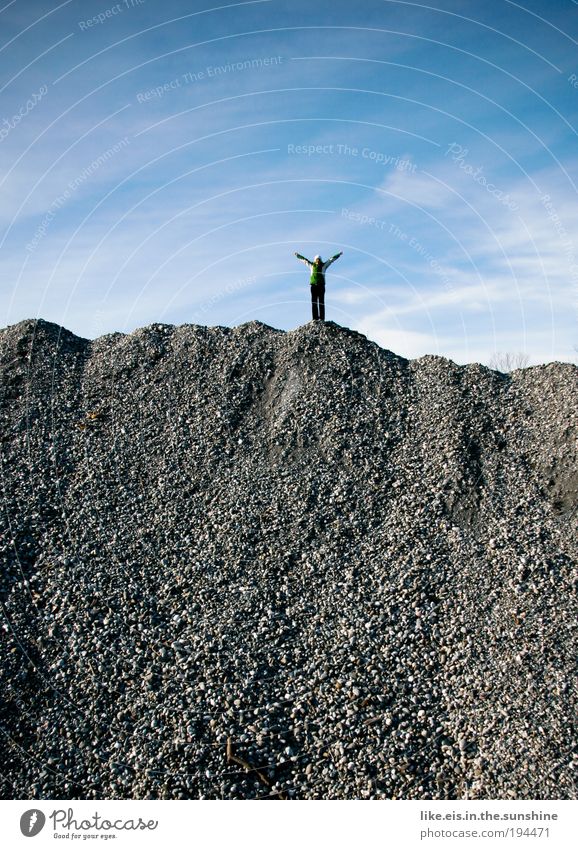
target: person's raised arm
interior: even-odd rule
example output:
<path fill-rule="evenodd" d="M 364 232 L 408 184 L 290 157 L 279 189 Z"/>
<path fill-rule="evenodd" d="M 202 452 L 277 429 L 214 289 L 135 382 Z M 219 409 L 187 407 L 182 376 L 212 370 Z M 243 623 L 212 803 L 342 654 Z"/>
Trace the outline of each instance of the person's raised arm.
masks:
<path fill-rule="evenodd" d="M 296 252 L 295 251 L 295 256 L 301 261 L 305 263 L 308 267 L 312 267 L 313 263 L 305 257 Z"/>
<path fill-rule="evenodd" d="M 339 252 L 324 263 L 324 270 L 335 261 L 340 257 L 342 256 L 343 252 Z"/>

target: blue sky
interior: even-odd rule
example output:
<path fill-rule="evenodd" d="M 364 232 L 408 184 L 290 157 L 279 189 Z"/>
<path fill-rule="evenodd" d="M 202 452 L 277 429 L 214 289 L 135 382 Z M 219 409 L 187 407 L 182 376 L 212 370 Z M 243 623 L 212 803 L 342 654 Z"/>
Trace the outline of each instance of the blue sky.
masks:
<path fill-rule="evenodd" d="M 360 0 L 356 3 L 273 0 L 212 5 L 211 0 L 47 1 L 0 0 L 0 274 L 0 325 L 40 316 L 89 338 L 159 322 L 233 326 L 254 319 L 288 330 L 310 320 L 307 269 L 292 256 L 345 253 L 327 274 L 327 318 L 359 330 L 383 346 L 411 358 L 432 352 L 462 362 L 489 362 L 495 351 L 526 351 L 532 364 L 554 360 L 576 361 L 578 298 L 578 240 L 576 208 L 578 177 L 578 4 L 570 0 L 485 1 L 437 0 L 425 4 L 395 0 Z"/>

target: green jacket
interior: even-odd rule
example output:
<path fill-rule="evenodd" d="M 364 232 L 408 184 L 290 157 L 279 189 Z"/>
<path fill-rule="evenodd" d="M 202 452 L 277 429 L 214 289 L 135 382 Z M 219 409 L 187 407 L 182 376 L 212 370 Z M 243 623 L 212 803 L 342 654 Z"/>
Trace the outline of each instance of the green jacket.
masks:
<path fill-rule="evenodd" d="M 328 260 L 317 265 L 303 256 L 297 253 L 295 254 L 298 259 L 306 264 L 311 269 L 310 281 L 310 285 L 323 285 L 325 282 L 325 270 L 336 260 L 342 255 L 341 251 Z"/>

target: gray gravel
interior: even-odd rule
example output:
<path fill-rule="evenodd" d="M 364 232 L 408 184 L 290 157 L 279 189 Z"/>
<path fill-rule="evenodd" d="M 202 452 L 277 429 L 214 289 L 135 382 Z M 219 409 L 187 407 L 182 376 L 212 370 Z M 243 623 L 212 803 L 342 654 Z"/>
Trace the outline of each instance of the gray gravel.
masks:
<path fill-rule="evenodd" d="M 396 798 L 576 798 L 576 665 L 577 367 L 560 362 L 504 374 L 430 355 L 410 362 L 335 324 L 309 324 L 287 334 L 253 321 L 238 328 L 157 325 L 88 342 L 48 322 L 25 321 L 0 332 L 2 501 L 0 589 L 3 609 L 0 727 L 1 792 L 4 798 L 256 798 L 335 799 Z"/>

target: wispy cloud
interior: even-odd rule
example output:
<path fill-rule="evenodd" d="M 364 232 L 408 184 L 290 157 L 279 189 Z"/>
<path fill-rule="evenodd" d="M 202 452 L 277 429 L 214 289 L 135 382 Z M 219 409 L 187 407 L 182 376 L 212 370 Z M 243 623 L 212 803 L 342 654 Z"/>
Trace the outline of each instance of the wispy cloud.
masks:
<path fill-rule="evenodd" d="M 220 324 L 251 316 L 288 328 L 307 320 L 309 292 L 306 271 L 294 261 L 293 251 L 328 254 L 343 248 L 344 256 L 328 273 L 328 315 L 409 356 L 430 352 L 487 360 L 494 350 L 524 347 L 534 359 L 573 352 L 578 286 L 573 226 L 578 178 L 572 117 L 578 95 L 564 76 L 574 61 L 573 44 L 557 30 L 578 36 L 575 22 L 553 8 L 544 13 L 559 30 L 511 5 L 502 13 L 497 34 L 490 7 L 475 9 L 481 24 L 404 4 L 353 7 L 292 2 L 234 4 L 186 19 L 180 2 L 146 3 L 83 29 L 78 25 L 89 13 L 72 2 L 50 11 L 34 0 L 8 8 L 3 16 L 8 46 L 0 54 L 8 118 L 43 84 L 47 93 L 0 142 L 0 271 L 6 283 L 0 304 L 6 324 L 36 312 L 88 336 L 163 319 Z M 92 164 L 123 137 L 129 143 L 96 167 Z M 28 247 L 49 213 L 54 212 L 31 252 Z"/>

